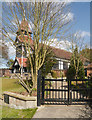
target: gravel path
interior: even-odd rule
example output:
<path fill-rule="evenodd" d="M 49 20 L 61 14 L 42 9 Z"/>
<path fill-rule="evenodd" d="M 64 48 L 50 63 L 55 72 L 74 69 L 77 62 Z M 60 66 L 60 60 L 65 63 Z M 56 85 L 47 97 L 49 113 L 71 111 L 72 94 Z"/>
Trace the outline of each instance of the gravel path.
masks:
<path fill-rule="evenodd" d="M 39 107 L 36 113 L 33 117 L 34 118 L 91 118 L 91 112 L 89 107 L 87 106 L 82 105 L 78 105 L 72 106 L 74 105 L 69 106 L 63 105 L 56 106 L 52 105 L 54 106 L 45 106 Z"/>

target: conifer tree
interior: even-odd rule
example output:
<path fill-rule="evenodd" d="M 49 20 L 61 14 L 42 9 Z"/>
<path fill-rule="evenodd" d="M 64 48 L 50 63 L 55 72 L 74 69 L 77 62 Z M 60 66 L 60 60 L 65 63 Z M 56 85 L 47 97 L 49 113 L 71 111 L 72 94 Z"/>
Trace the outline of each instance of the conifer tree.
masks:
<path fill-rule="evenodd" d="M 84 68 L 83 64 L 80 58 L 80 56 L 78 52 L 78 48 L 76 45 L 76 48 L 75 48 L 73 53 L 72 54 L 71 60 L 69 68 L 67 72 L 67 78 L 70 79 L 76 78 L 83 79 L 85 75 Z"/>

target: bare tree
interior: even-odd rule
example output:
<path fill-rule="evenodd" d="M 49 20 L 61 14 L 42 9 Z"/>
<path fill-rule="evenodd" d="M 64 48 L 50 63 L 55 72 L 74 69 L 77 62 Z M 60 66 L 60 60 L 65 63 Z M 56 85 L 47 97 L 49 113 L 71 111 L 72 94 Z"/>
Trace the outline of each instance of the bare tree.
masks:
<path fill-rule="evenodd" d="M 71 21 L 68 16 L 68 15 L 70 11 L 70 7 L 63 2 L 59 3 L 51 2 L 38 2 L 34 1 L 36 2 L 27 2 L 3 3 L 3 20 L 2 18 L 3 23 L 2 28 L 3 37 L 9 41 L 13 42 L 13 46 L 14 45 L 17 47 L 18 44 L 13 40 L 10 34 L 14 34 L 20 26 L 20 22 L 21 20 L 28 21 L 29 24 L 32 32 L 32 36 L 33 42 L 34 43 L 30 44 L 30 38 L 29 29 L 30 28 L 26 27 L 26 34 L 28 39 L 26 41 L 25 37 L 25 33 L 23 31 L 19 30 L 19 34 L 21 35 L 23 41 L 21 42 L 23 43 L 28 54 L 28 56 L 27 56 L 30 62 L 31 66 L 31 73 L 33 84 L 32 89 L 36 87 L 37 83 L 37 79 L 38 71 L 42 66 L 44 63 L 46 56 L 52 51 L 49 49 L 49 45 L 54 42 L 53 41 L 54 38 L 58 38 L 58 40 L 64 39 L 69 36 L 69 31 L 71 27 Z M 27 90 L 30 92 L 31 92 L 31 90 Z M 24 85 L 25 87 L 27 86 L 25 85 Z M 21 80 L 22 82 L 22 79 Z"/>
<path fill-rule="evenodd" d="M 66 44 L 68 50 L 71 51 L 72 54 L 71 59 L 72 62 L 74 66 L 76 72 L 75 75 L 76 79 L 78 77 L 78 73 L 80 70 L 82 66 L 82 64 L 80 68 L 80 60 L 84 65 L 85 60 L 88 60 L 83 56 L 82 55 L 80 51 L 86 47 L 85 41 L 84 38 L 82 38 L 80 33 L 78 31 L 75 35 L 75 33 L 71 35 L 69 39 L 70 41 L 69 40 L 70 44 Z M 85 53 L 86 55 L 86 52 Z"/>
<path fill-rule="evenodd" d="M 5 64 L 5 60 L 6 62 L 9 58 L 9 51 L 8 47 L 5 43 L 4 41 L 0 40 L 0 66 L 2 66 Z"/>
<path fill-rule="evenodd" d="M 8 51 L 8 47 L 4 42 L 3 43 L 1 39 L 0 46 L 0 56 L 5 59 L 8 59 L 9 58 Z"/>

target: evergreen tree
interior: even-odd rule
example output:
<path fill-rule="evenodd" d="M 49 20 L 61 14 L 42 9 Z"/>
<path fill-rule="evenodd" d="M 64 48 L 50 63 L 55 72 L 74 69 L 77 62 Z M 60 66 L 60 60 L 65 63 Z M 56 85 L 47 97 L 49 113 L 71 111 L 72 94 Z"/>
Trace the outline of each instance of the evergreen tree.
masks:
<path fill-rule="evenodd" d="M 68 79 L 78 78 L 81 79 L 85 77 L 84 67 L 79 55 L 77 45 L 76 48 L 75 48 L 73 53 L 72 54 L 70 65 L 68 71 L 67 69 L 67 74 L 66 74 Z"/>
<path fill-rule="evenodd" d="M 80 59 L 79 65 L 78 76 L 80 79 L 84 79 L 85 77 L 84 67 L 82 61 Z"/>

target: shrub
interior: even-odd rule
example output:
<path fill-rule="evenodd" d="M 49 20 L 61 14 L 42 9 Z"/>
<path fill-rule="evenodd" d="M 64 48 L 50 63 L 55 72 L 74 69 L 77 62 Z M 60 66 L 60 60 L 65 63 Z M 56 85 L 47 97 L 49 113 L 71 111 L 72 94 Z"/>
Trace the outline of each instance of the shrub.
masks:
<path fill-rule="evenodd" d="M 85 73 L 83 64 L 81 60 L 80 60 L 79 64 L 79 68 L 78 75 L 79 79 L 84 79 L 85 77 Z"/>
<path fill-rule="evenodd" d="M 72 65 L 70 65 L 68 71 L 67 69 L 66 75 L 67 79 L 71 79 L 75 78 L 76 72 L 75 67 Z"/>
<path fill-rule="evenodd" d="M 51 74 L 53 78 L 58 78 L 58 73 L 57 75 L 56 71 L 51 71 Z"/>
<path fill-rule="evenodd" d="M 70 66 L 67 72 L 67 78 L 70 79 L 75 78 L 75 77 L 80 79 L 85 78 L 85 76 L 84 67 L 82 62 L 80 58 L 80 54 L 78 52 L 78 47 L 77 45 L 72 54 L 72 55 L 70 63 Z"/>
<path fill-rule="evenodd" d="M 80 79 L 85 79 L 84 67 L 83 69 L 83 67 L 81 68 L 80 69 L 78 73 L 79 80 Z"/>

